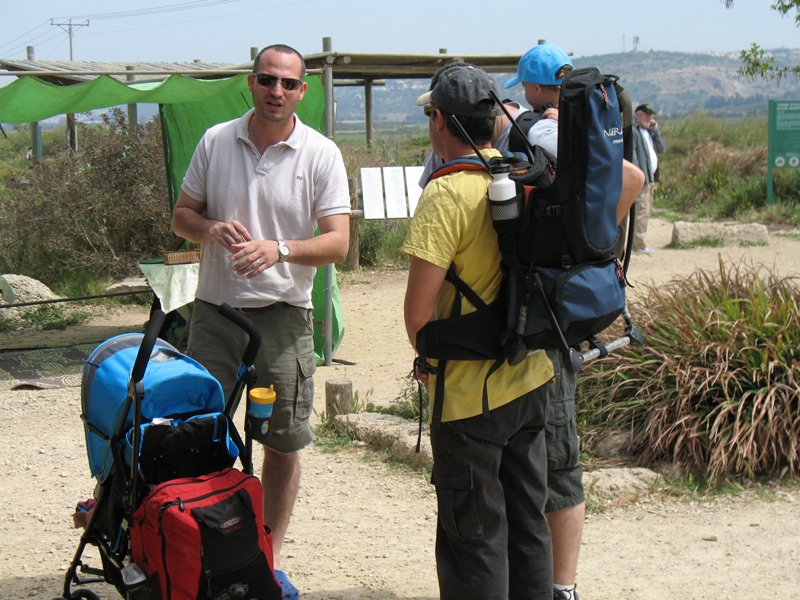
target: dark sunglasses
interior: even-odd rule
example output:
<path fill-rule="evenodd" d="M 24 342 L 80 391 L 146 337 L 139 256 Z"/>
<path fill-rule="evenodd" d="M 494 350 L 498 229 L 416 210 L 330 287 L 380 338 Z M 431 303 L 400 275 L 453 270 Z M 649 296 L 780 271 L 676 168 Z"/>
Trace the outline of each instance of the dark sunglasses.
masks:
<path fill-rule="evenodd" d="M 266 88 L 273 88 L 280 82 L 282 88 L 287 91 L 292 91 L 296 90 L 301 86 L 302 82 L 301 80 L 292 78 L 279 78 L 273 75 L 260 73 L 254 73 L 254 77 L 259 85 Z"/>
<path fill-rule="evenodd" d="M 423 112 L 426 117 L 430 117 L 434 113 L 436 109 L 432 103 L 429 103 L 423 106 Z"/>

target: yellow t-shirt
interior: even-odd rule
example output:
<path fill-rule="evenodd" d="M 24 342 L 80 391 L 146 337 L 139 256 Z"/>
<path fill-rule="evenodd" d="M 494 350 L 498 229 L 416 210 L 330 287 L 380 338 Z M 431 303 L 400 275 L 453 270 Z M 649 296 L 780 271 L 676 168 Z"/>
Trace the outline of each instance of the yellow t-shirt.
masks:
<path fill-rule="evenodd" d="M 501 255 L 489 212 L 486 197 L 491 176 L 487 171 L 457 171 L 430 181 L 423 190 L 403 246 L 403 252 L 443 268 L 454 265 L 457 275 L 488 304 L 499 295 L 502 281 L 500 269 Z M 447 361 L 442 421 L 451 421 L 471 417 L 482 413 L 482 392 L 487 373 L 494 361 Z M 513 367 L 506 362 L 488 378 L 487 389 L 490 410 L 502 406 L 546 383 L 553 377 L 552 364 L 544 351 L 537 351 Z M 433 319 L 443 319 L 449 317 L 455 298 L 455 287 L 448 282 L 444 282 L 436 298 Z M 429 384 L 432 406 L 435 401 L 436 377 L 431 374 Z M 474 313 L 475 309 L 464 297 L 462 301 L 462 314 Z M 496 150 L 485 150 L 481 152 L 487 158 L 500 155 Z"/>

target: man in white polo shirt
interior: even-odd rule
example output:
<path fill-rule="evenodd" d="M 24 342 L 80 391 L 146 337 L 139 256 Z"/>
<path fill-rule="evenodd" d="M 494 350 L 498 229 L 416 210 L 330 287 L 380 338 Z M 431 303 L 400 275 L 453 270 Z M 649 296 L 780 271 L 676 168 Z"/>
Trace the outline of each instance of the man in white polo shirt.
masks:
<path fill-rule="evenodd" d="M 293 112 L 307 90 L 303 58 L 296 50 L 282 44 L 264 48 L 254 60 L 254 72 L 247 77 L 254 108 L 238 119 L 209 128 L 197 146 L 174 210 L 172 223 L 175 234 L 202 245 L 199 280 L 189 332 L 188 353 L 220 380 L 226 395 L 232 390 L 247 337 L 218 314 L 218 304 L 227 303 L 251 319 L 262 333 L 262 344 L 254 365 L 261 383 L 274 385 L 277 397 L 268 434 L 256 439 L 265 447 L 262 474 L 264 522 L 272 529 L 276 576 L 284 589 L 284 598 L 296 598 L 298 593 L 281 570 L 280 553 L 300 481 L 299 451 L 314 439 L 308 420 L 313 407 L 315 369 L 311 296 L 315 267 L 345 260 L 348 248 L 350 203 L 346 172 L 341 154 L 334 143 L 302 123 Z"/>

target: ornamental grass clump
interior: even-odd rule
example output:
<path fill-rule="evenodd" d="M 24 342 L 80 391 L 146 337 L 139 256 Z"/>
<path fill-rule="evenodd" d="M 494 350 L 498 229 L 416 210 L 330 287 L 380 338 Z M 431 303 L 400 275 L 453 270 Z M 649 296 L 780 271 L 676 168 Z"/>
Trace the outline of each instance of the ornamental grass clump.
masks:
<path fill-rule="evenodd" d="M 693 471 L 698 469 L 716 481 L 732 475 L 785 474 L 797 475 L 800 470 L 800 318 L 798 311 L 799 295 L 796 278 L 781 278 L 766 268 L 739 263 L 727 266 L 720 258 L 719 272 L 700 271 L 662 286 L 646 286 L 640 299 L 631 302 L 632 316 L 647 338 L 646 345 L 615 354 L 587 368 L 579 377 L 579 407 L 588 445 L 611 432 L 630 434 L 629 450 L 635 464 L 650 465 L 668 461 Z"/>

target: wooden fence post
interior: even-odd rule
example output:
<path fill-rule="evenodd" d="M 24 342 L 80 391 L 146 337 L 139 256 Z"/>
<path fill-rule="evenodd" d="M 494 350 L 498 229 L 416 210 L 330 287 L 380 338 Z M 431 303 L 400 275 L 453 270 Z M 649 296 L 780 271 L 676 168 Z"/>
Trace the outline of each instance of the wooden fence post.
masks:
<path fill-rule="evenodd" d="M 326 416 L 328 420 L 332 420 L 337 414 L 351 414 L 354 409 L 354 398 L 351 380 L 344 378 L 326 380 Z"/>
<path fill-rule="evenodd" d="M 359 240 L 359 222 L 363 215 L 363 211 L 358 209 L 359 201 L 358 179 L 354 178 L 348 178 L 351 208 L 350 223 L 350 235 L 347 259 L 347 264 L 351 270 L 356 271 L 360 269 Z"/>

